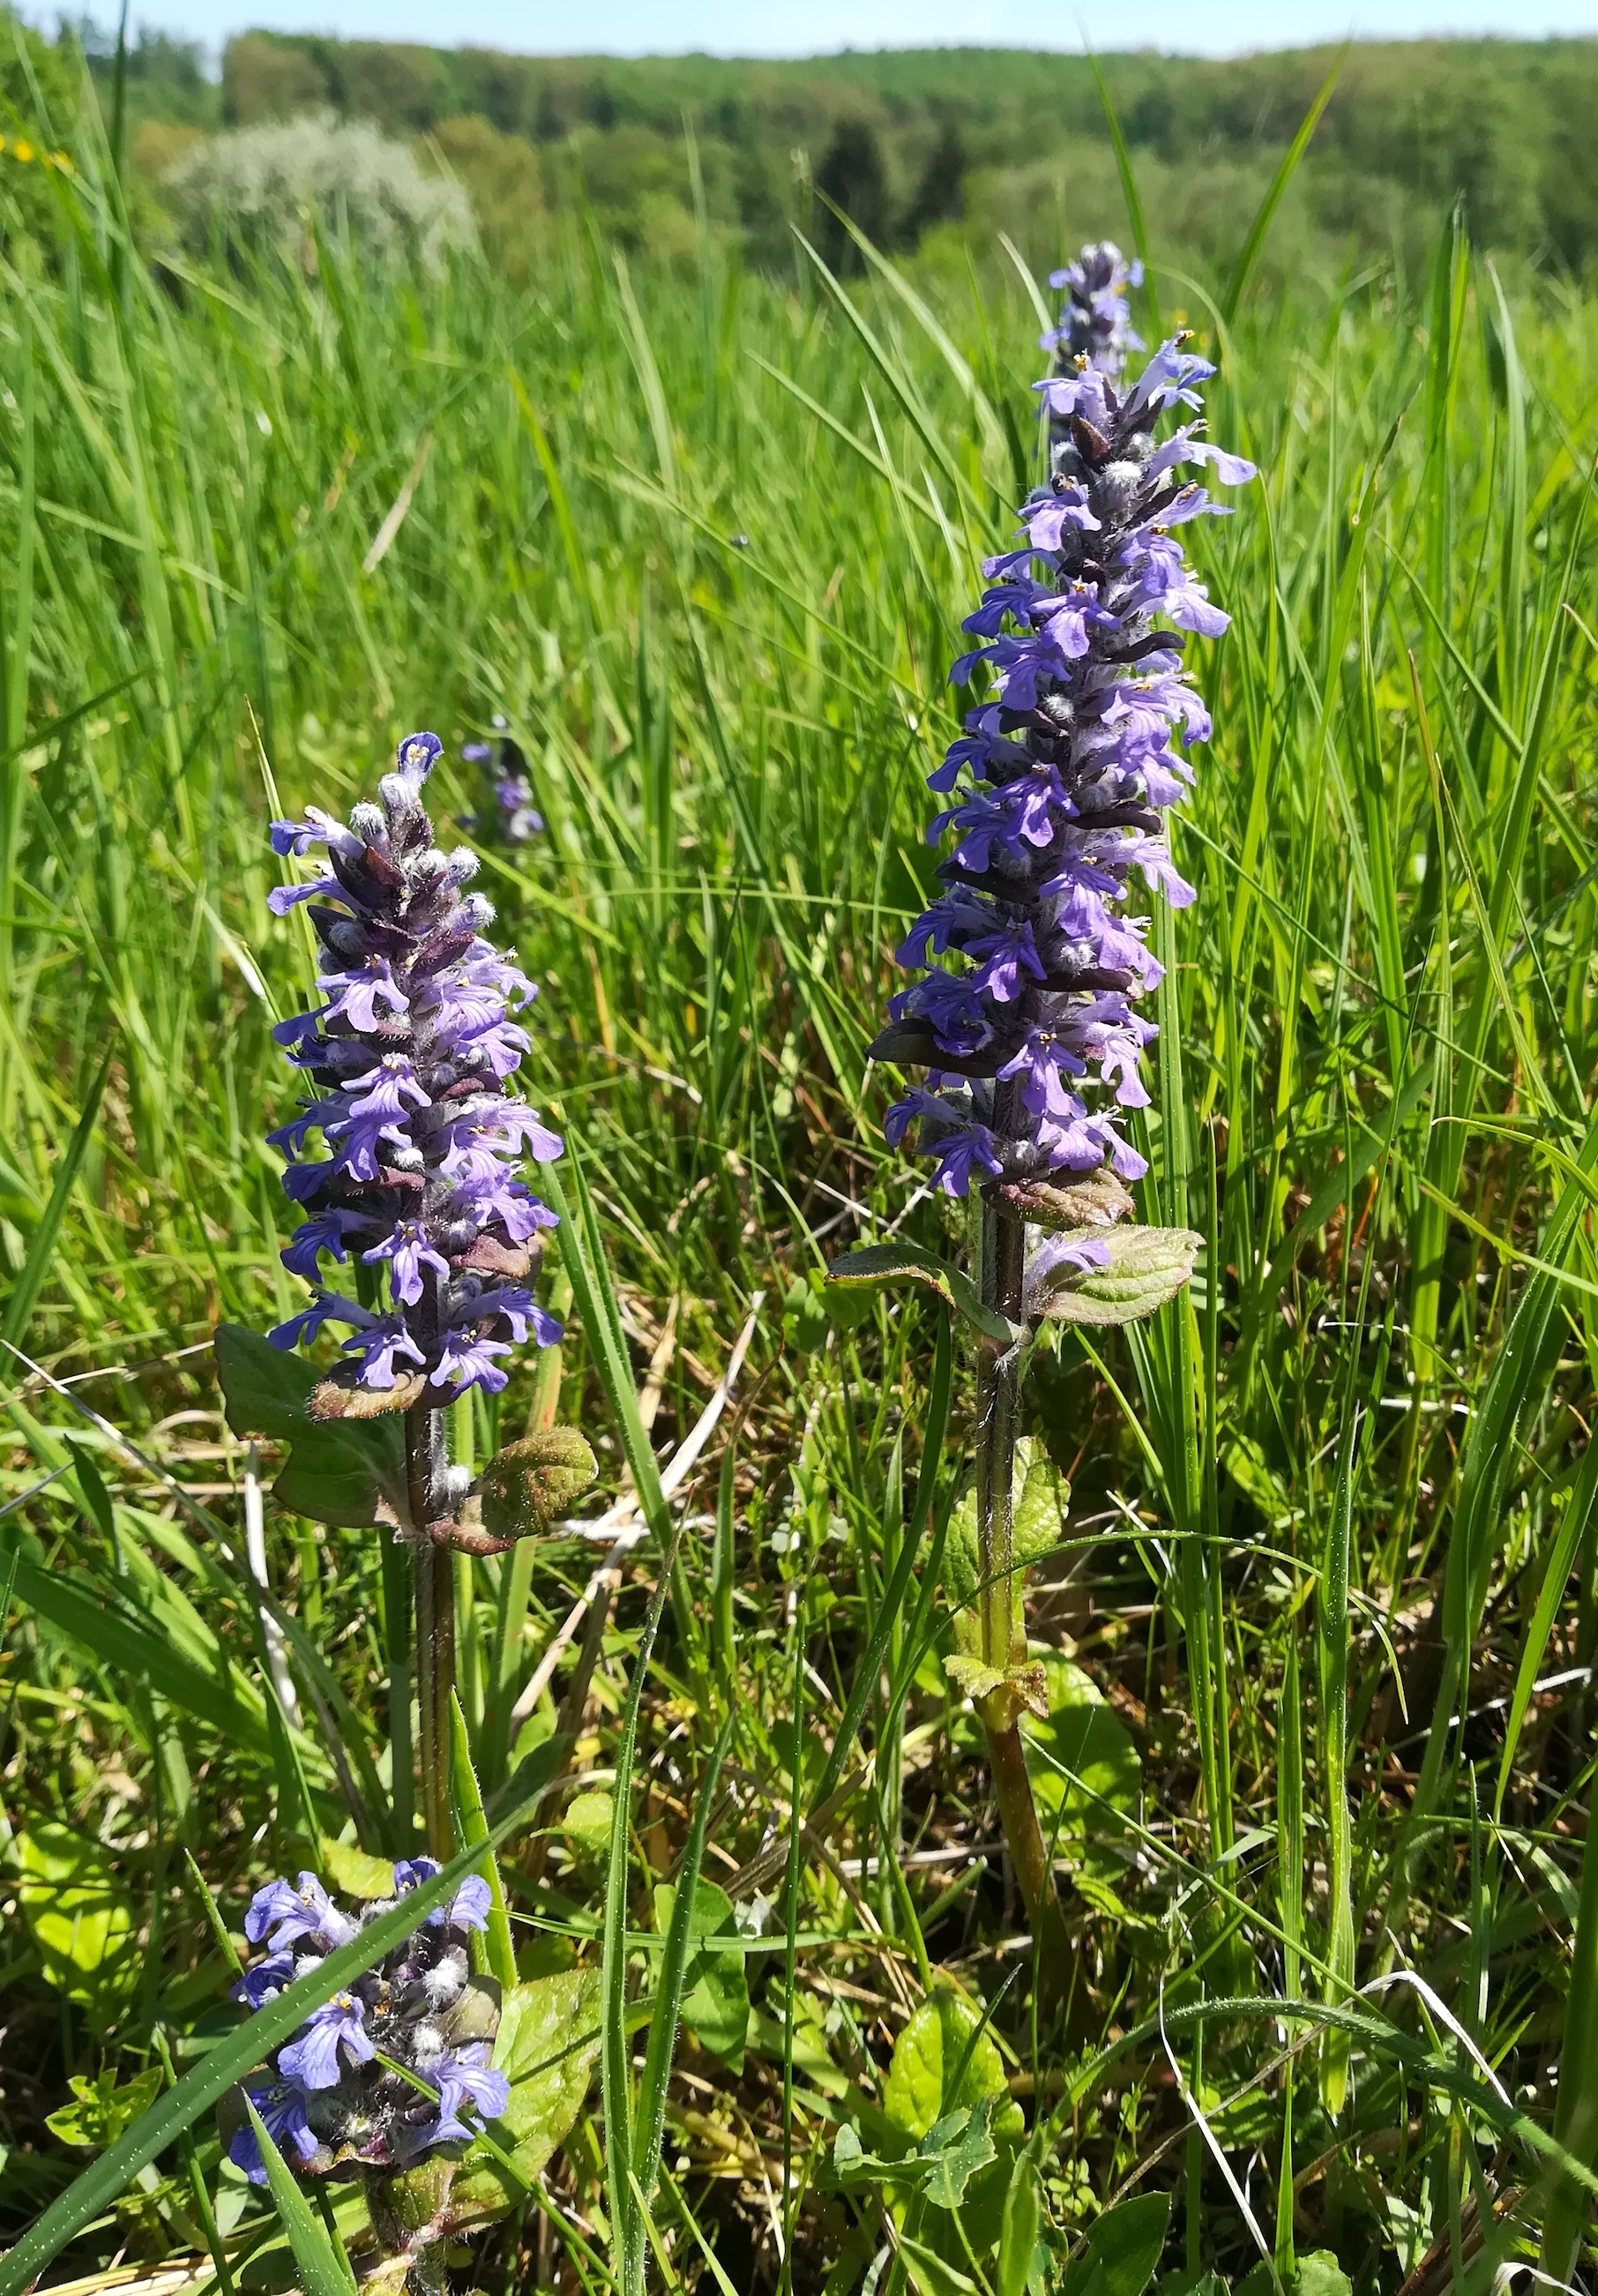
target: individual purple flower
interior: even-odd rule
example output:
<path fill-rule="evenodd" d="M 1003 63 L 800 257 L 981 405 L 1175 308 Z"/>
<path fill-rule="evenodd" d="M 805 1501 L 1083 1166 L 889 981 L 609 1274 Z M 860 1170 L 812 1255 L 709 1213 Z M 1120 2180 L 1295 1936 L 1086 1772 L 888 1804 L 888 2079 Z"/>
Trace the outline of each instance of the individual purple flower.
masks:
<path fill-rule="evenodd" d="M 273 1033 L 310 1088 L 307 1101 L 271 1137 L 285 1154 L 284 1190 L 306 1215 L 283 1257 L 285 1267 L 319 1287 L 309 1307 L 272 1332 L 275 1345 L 291 1347 L 332 1321 L 351 1328 L 334 1383 L 408 1402 L 425 1391 L 443 1403 L 471 1384 L 502 1388 L 509 1348 L 531 1337 L 542 1346 L 561 1336 L 554 1319 L 522 1305 L 519 1282 L 535 1268 L 539 1232 L 554 1219 L 518 1176 L 524 1159 L 548 1162 L 563 1152 L 560 1136 L 508 1088 L 530 1040 L 512 1015 L 536 994 L 520 967 L 487 938 L 493 910 L 470 886 L 476 857 L 438 849 L 422 795 L 442 744 L 429 733 L 407 736 L 374 801 L 356 805 L 347 825 L 312 808 L 301 820 L 274 824 L 273 849 L 286 859 L 319 849 L 316 883 L 280 889 L 279 914 L 304 894 L 321 947 L 317 1005 L 277 1025 Z M 388 1302 L 364 1309 L 319 1289 L 322 1254 L 386 1270 Z M 484 1306 L 477 1269 L 511 1281 L 498 1305 Z M 313 1132 L 326 1144 L 320 1157 L 304 1152 Z"/>
<path fill-rule="evenodd" d="M 450 1330 L 443 1335 L 440 1360 L 430 1374 L 430 1385 L 449 1387 L 457 1391 L 476 1384 L 490 1394 L 501 1391 L 509 1377 L 497 1360 L 512 1352 L 509 1345 L 472 1330 Z"/>
<path fill-rule="evenodd" d="M 935 1185 L 948 1193 L 1109 1167 L 1124 1178 L 1145 1168 L 1113 1112 L 1148 1104 L 1138 1063 L 1154 1029 L 1133 1007 L 1161 978 L 1141 919 L 1123 913 L 1134 875 L 1177 907 L 1194 897 L 1173 865 L 1160 816 L 1192 780 L 1184 749 L 1210 732 L 1209 715 L 1183 667 L 1187 632 L 1215 637 L 1227 627 L 1171 532 L 1194 493 L 1170 477 L 1181 463 L 1206 463 L 1227 483 L 1252 477 L 1252 465 L 1209 444 L 1189 422 L 1160 446 L 1154 424 L 1171 406 L 1195 407 L 1210 367 L 1176 340 L 1162 345 L 1129 388 L 1121 376 L 1131 338 L 1123 296 L 1134 273 L 1109 245 L 1089 249 L 1054 282 L 1070 291 L 1058 346 L 1064 371 L 1040 386 L 1055 427 L 1050 480 L 1020 508 L 1021 545 L 987 561 L 987 593 L 964 627 L 986 641 L 955 663 L 955 682 L 987 681 L 930 786 L 951 799 L 932 826 L 955 843 L 937 871 L 942 888 L 896 951 L 901 965 L 927 968 L 923 978 L 895 996 L 873 1055 L 929 1072 L 927 1088 L 909 1091 L 888 1114 L 887 1136 L 895 1144 L 914 1128 L 918 1152 L 936 1159 Z M 1111 1095 L 1110 1110 L 1089 1105 L 1094 1090 Z"/>
<path fill-rule="evenodd" d="M 251 2089 L 248 2093 L 271 2139 L 282 2152 L 286 2147 L 302 2164 L 313 2160 L 319 2150 L 319 2141 L 307 2122 L 305 2095 L 291 2082 Z M 229 2158 L 252 2185 L 265 2185 L 268 2178 L 255 2128 L 247 2120 L 234 2134 L 229 2146 Z"/>
<path fill-rule="evenodd" d="M 249 1970 L 230 1988 L 231 1998 L 253 2010 L 258 2009 L 282 1991 L 293 1980 L 295 1966 L 293 1952 L 285 1949 L 273 1952 Z"/>
<path fill-rule="evenodd" d="M 366 1263 L 386 1260 L 391 1263 L 393 1286 L 401 1302 L 414 1306 L 423 1294 L 422 1267 L 431 1267 L 447 1278 L 450 1273 L 449 1262 L 430 1242 L 425 1226 L 418 1219 L 401 1219 L 389 1236 L 361 1255 Z"/>
<path fill-rule="evenodd" d="M 326 1251 L 341 1263 L 348 1259 L 344 1240 L 350 1231 L 364 1225 L 360 1213 L 331 1207 L 301 1225 L 289 1245 L 279 1253 L 283 1267 L 312 1283 L 318 1282 L 320 1255 Z"/>
<path fill-rule="evenodd" d="M 486 1931 L 491 1898 L 488 1882 L 479 1875 L 468 1876 L 452 1899 L 426 1916 L 429 1927 L 449 1926 L 479 1931 Z M 397 1863 L 394 1868 L 396 1894 L 404 1895 L 434 1876 L 440 1869 L 437 1861 L 426 1857 Z"/>
<path fill-rule="evenodd" d="M 251 1945 L 268 1940 L 275 1955 L 303 1938 L 313 1939 L 324 1954 L 348 1942 L 356 1932 L 356 1925 L 333 1904 L 316 1875 L 303 1871 L 292 1885 L 285 1879 L 275 1881 L 256 1892 L 246 1913 L 243 1932 Z"/>
<path fill-rule="evenodd" d="M 435 2073 L 439 2099 L 437 2120 L 426 2128 L 422 2140 L 425 2144 L 470 2141 L 477 2132 L 461 2119 L 462 2108 L 470 2102 L 483 2120 L 493 2120 L 504 2112 L 510 2094 L 506 2076 L 489 2068 L 488 2046 L 474 2043 L 441 2059 Z"/>
<path fill-rule="evenodd" d="M 375 2054 L 373 2044 L 366 2030 L 365 2005 L 348 1993 L 337 1994 L 313 2012 L 293 2042 L 278 2051 L 279 2072 L 306 2091 L 333 2087 L 340 2077 L 340 2050 L 351 2063 L 369 2062 Z"/>
<path fill-rule="evenodd" d="M 344 1350 L 357 1360 L 359 1383 L 369 1390 L 388 1391 L 396 1386 L 400 1375 L 395 1365 L 402 1359 L 417 1367 L 425 1367 L 427 1357 L 422 1349 L 406 1326 L 399 1311 L 380 1319 L 375 1319 L 370 1328 L 343 1342 Z"/>

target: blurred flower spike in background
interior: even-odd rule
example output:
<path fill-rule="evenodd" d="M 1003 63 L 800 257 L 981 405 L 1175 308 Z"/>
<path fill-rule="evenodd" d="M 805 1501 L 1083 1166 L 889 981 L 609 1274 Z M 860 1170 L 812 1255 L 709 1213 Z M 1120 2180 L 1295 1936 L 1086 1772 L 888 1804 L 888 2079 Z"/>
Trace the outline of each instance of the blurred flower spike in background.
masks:
<path fill-rule="evenodd" d="M 507 720 L 497 713 L 492 720 L 497 738 L 493 742 L 473 742 L 463 744 L 461 752 L 463 762 L 483 767 L 488 801 L 481 811 L 460 816 L 460 825 L 477 833 L 484 841 L 512 847 L 527 843 L 545 828 L 543 818 L 533 805 L 533 792 L 523 752 L 506 729 Z"/>

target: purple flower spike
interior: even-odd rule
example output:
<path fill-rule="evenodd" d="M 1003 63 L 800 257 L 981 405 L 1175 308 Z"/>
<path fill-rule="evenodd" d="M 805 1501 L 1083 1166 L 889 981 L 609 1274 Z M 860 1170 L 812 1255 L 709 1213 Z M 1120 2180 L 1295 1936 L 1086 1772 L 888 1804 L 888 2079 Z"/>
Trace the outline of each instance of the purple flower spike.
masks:
<path fill-rule="evenodd" d="M 1059 371 L 1039 387 L 1052 420 L 1051 480 L 1020 508 L 1022 545 L 986 562 L 989 589 L 963 627 L 984 642 L 955 660 L 954 682 L 987 687 L 929 784 L 954 800 L 934 820 L 932 839 L 953 833 L 953 853 L 938 868 L 943 889 L 899 945 L 897 962 L 924 975 L 893 998 L 874 1055 L 930 1074 L 888 1112 L 886 1136 L 895 1145 L 914 1127 L 917 1152 L 936 1158 L 934 1185 L 955 1196 L 981 1185 L 1109 1168 L 1128 1178 L 1145 1168 L 1110 1112 L 1091 1107 L 1085 1093 L 1109 1091 L 1115 1111 L 1147 1105 L 1139 1061 L 1154 1031 L 1132 1008 L 1161 978 L 1142 921 L 1121 914 L 1135 873 L 1176 907 L 1195 897 L 1174 868 L 1160 817 L 1192 781 L 1184 750 L 1210 731 L 1203 701 L 1182 672 L 1186 633 L 1217 637 L 1227 627 L 1170 529 L 1209 505 L 1172 474 L 1184 463 L 1208 463 L 1224 483 L 1251 479 L 1254 466 L 1180 427 L 1160 446 L 1152 434 L 1162 412 L 1199 404 L 1199 387 L 1213 370 L 1175 340 L 1161 345 L 1135 384 L 1122 381 L 1131 335 L 1124 292 L 1138 275 L 1110 244 L 1088 248 L 1053 282 L 1069 291 L 1061 328 L 1045 343 L 1060 353 Z M 1061 1245 L 1052 1264 L 1100 1265 L 1102 1245 Z"/>
<path fill-rule="evenodd" d="M 1083 360 L 1115 379 L 1123 372 L 1128 352 L 1143 347 L 1131 329 L 1125 290 L 1143 284 L 1143 266 L 1140 261 L 1127 262 L 1113 242 L 1086 245 L 1077 260 L 1051 275 L 1049 284 L 1067 296 L 1059 327 L 1040 338 L 1040 348 L 1059 353 L 1062 365 Z"/>
<path fill-rule="evenodd" d="M 486 1931 L 491 1900 L 488 1882 L 475 1874 L 368 1970 L 310 2013 L 296 2032 L 273 2052 L 250 2097 L 291 2166 L 319 2177 L 356 2161 L 370 2172 L 403 2171 L 435 2146 L 469 2143 L 507 2109 L 510 2083 L 492 2063 L 497 1997 L 471 1977 L 470 1934 Z M 331 1902 L 313 1874 L 275 1881 L 257 1892 L 245 1915 L 245 1931 L 252 1945 L 266 1948 L 233 1989 L 235 2000 L 253 2013 L 322 1964 L 328 1952 L 393 1910 L 394 1898 L 370 1901 L 353 1917 Z M 401 1899 L 438 1876 L 438 1862 L 421 1856 L 393 1867 L 394 1897 Z M 251 2181 L 265 2181 L 258 2139 L 249 2126 L 232 2136 L 229 2156 Z M 454 2017 L 476 1984 L 471 2042 L 453 2043 Z"/>
<path fill-rule="evenodd" d="M 506 718 L 497 714 L 493 720 L 496 736 L 494 742 L 475 741 L 462 745 L 462 761 L 485 768 L 484 783 L 488 801 L 478 813 L 463 817 L 463 824 L 476 831 L 479 838 L 508 848 L 526 845 L 545 828 L 542 816 L 536 809 L 532 785 L 523 751 L 508 732 Z"/>
<path fill-rule="evenodd" d="M 519 1285 L 537 1265 L 539 1233 L 555 1219 L 520 1178 L 519 1166 L 559 1157 L 563 1143 L 508 1086 L 530 1042 L 512 1014 L 531 1004 L 534 985 L 486 936 L 494 914 L 486 899 L 465 890 L 478 865 L 471 852 L 439 850 L 422 799 L 443 747 L 435 734 L 416 733 L 405 740 L 374 802 L 357 804 L 347 826 L 316 809 L 272 828 L 273 849 L 286 860 L 319 848 L 315 882 L 278 889 L 270 904 L 278 914 L 305 900 L 321 946 L 318 1005 L 276 1026 L 274 1035 L 309 1087 L 307 1100 L 270 1136 L 288 1160 L 283 1185 L 305 1218 L 282 1256 L 285 1267 L 316 1285 L 323 1253 L 387 1269 L 388 1312 L 373 1312 L 323 1292 L 270 1335 L 283 1349 L 311 1339 L 330 1320 L 351 1327 L 340 1381 L 382 1395 L 420 1380 L 441 1404 L 476 1382 L 493 1391 L 506 1382 L 500 1358 L 529 1339 L 546 1345 L 560 1331 Z M 494 760 L 497 803 L 527 811 L 531 793 L 520 752 L 504 738 Z M 481 1299 L 480 1268 L 508 1281 L 491 1303 Z M 310 1133 L 325 1143 L 322 1156 L 304 1153 Z"/>

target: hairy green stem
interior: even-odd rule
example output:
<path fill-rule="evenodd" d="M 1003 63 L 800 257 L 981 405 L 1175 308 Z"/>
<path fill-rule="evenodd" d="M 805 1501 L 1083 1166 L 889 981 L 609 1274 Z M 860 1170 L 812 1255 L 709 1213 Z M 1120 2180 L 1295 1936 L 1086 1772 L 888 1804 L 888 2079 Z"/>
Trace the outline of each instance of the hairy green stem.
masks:
<path fill-rule="evenodd" d="M 1004 1671 L 1026 1657 L 1020 1578 L 1013 1569 L 1012 1524 L 1014 1456 L 1019 1432 L 1020 1350 L 983 1341 L 978 1362 L 976 1487 L 981 1655 L 985 1666 Z M 1024 1758 L 1016 1695 L 1007 1685 L 979 1701 L 995 1792 L 1004 1837 L 1029 1918 L 1036 1925 L 1053 1900 L 1050 1866 Z M 980 1289 L 984 1302 L 1016 1324 L 1021 1314 L 1024 1230 L 1021 1221 L 986 1202 L 982 1203 Z"/>
<path fill-rule="evenodd" d="M 406 1412 L 406 1482 L 411 1521 L 415 1615 L 414 1665 L 417 1693 L 421 1805 L 427 1850 L 432 1857 L 447 1861 L 454 1848 L 449 1792 L 449 1715 L 455 1684 L 455 1596 L 452 1546 L 432 1542 L 429 1528 L 437 1513 L 444 1459 L 443 1418 L 437 1408 L 422 1402 Z"/>

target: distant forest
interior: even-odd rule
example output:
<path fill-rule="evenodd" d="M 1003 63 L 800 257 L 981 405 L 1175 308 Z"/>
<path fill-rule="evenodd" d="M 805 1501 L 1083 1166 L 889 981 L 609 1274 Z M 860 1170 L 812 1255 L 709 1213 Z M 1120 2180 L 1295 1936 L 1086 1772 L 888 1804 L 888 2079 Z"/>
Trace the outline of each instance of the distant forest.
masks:
<path fill-rule="evenodd" d="M 988 49 L 853 53 L 806 62 L 570 59 L 250 33 L 227 44 L 219 84 L 204 77 L 196 50 L 144 31 L 127 59 L 127 113 L 133 165 L 157 197 L 163 171 L 201 136 L 317 111 L 372 121 L 461 181 L 491 252 L 515 270 L 531 265 L 569 214 L 638 253 L 688 257 L 701 229 L 740 236 L 747 260 L 770 268 L 791 262 L 794 223 L 845 265 L 853 250 L 832 210 L 842 209 L 880 246 L 956 258 L 1004 233 L 1036 263 L 1090 231 L 1125 233 L 1126 220 L 1103 107 L 1087 60 Z M 1598 41 L 1463 41 L 1354 45 L 1272 234 L 1274 266 L 1419 257 L 1440 210 L 1463 199 L 1475 241 L 1547 268 L 1585 271 L 1598 254 Z M 1217 62 L 1136 53 L 1105 57 L 1103 78 L 1135 164 L 1154 239 L 1173 262 L 1204 268 L 1252 211 L 1337 56 L 1320 48 Z M 98 81 L 110 85 L 112 44 L 86 26 L 75 34 Z"/>

